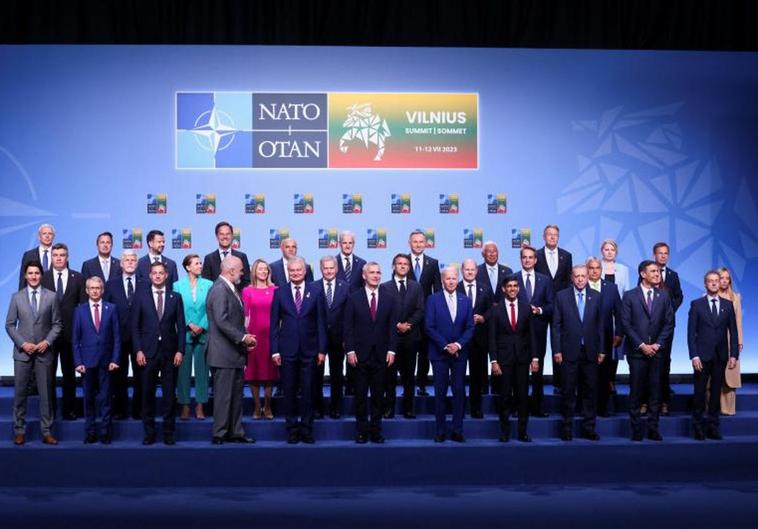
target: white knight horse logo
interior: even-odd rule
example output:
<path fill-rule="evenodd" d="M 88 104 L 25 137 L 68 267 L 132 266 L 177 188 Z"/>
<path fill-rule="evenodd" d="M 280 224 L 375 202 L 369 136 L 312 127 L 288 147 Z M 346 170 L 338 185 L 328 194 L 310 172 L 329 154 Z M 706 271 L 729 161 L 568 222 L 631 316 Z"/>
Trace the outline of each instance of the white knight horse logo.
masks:
<path fill-rule="evenodd" d="M 347 153 L 348 149 L 348 143 L 356 139 L 361 140 L 366 148 L 369 148 L 369 143 L 377 145 L 377 153 L 373 161 L 378 161 L 382 160 L 385 149 L 385 139 L 391 135 L 387 122 L 378 115 L 373 113 L 371 103 L 354 104 L 347 108 L 348 114 L 342 126 L 348 130 L 341 137 L 339 141 L 339 148 L 342 153 Z"/>

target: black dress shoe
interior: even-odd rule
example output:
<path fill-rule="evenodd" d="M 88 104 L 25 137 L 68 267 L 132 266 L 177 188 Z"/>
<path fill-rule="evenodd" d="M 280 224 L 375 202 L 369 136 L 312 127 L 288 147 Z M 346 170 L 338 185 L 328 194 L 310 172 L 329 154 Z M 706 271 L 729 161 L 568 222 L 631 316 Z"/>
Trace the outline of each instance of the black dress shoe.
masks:
<path fill-rule="evenodd" d="M 535 411 L 531 413 L 531 416 L 538 418 L 544 418 L 549 417 L 549 414 L 547 412 L 541 411 Z"/>
<path fill-rule="evenodd" d="M 643 438 L 641 431 L 636 430 L 632 432 L 631 440 L 635 442 L 640 442 L 644 439 Z"/>
<path fill-rule="evenodd" d="M 649 430 L 647 435 L 648 439 L 655 441 L 662 441 L 663 439 L 659 431 L 655 430 Z"/>
<path fill-rule="evenodd" d="M 167 445 L 171 446 L 176 444 L 175 438 L 173 434 L 165 434 L 164 437 L 164 444 Z"/>
<path fill-rule="evenodd" d="M 314 444 L 315 440 L 312 434 L 301 434 L 300 437 L 300 441 L 306 444 Z"/>
<path fill-rule="evenodd" d="M 68 421 L 73 421 L 77 419 L 78 418 L 75 412 L 68 412 L 63 414 L 63 420 Z"/>
<path fill-rule="evenodd" d="M 391 419 L 395 417 L 395 412 L 392 410 L 388 410 L 384 412 L 383 417 L 386 419 Z"/>
<path fill-rule="evenodd" d="M 329 413 L 330 418 L 335 419 L 339 419 L 341 418 L 341 414 L 339 411 L 333 410 Z"/>
<path fill-rule="evenodd" d="M 509 442 L 510 438 L 510 436 L 509 434 L 501 433 L 498 439 L 498 441 L 502 443 L 506 443 Z"/>
<path fill-rule="evenodd" d="M 404 413 L 404 418 L 409 419 L 414 419 L 416 418 L 416 414 L 414 412 L 410 411 Z"/>
<path fill-rule="evenodd" d="M 705 436 L 704 432 L 700 429 L 695 429 L 693 433 L 694 437 L 695 440 L 699 441 L 703 441 L 705 440 Z"/>
<path fill-rule="evenodd" d="M 471 413 L 471 417 L 477 419 L 483 419 L 484 417 L 482 411 L 478 410 L 475 411 Z"/>
<path fill-rule="evenodd" d="M 128 416 L 126 416 L 128 415 L 123 413 L 113 414 L 112 419 L 115 420 L 119 421 L 122 420 L 126 420 Z"/>
<path fill-rule="evenodd" d="M 112 436 L 110 435 L 104 435 L 100 437 L 100 440 L 101 444 L 109 445 L 112 444 Z"/>
<path fill-rule="evenodd" d="M 254 438 L 244 436 L 240 436 L 238 437 L 232 437 L 227 439 L 228 442 L 246 444 L 251 444 L 256 442 Z"/>
<path fill-rule="evenodd" d="M 465 438 L 462 433 L 455 432 L 451 434 L 450 439 L 455 442 L 459 443 L 463 443 L 465 442 Z"/>
<path fill-rule="evenodd" d="M 425 387 L 419 387 L 417 391 L 417 395 L 420 396 L 429 396 L 429 394 Z"/>
<path fill-rule="evenodd" d="M 97 437 L 95 433 L 87 433 L 85 438 L 84 440 L 84 444 L 93 444 L 97 442 Z"/>
<path fill-rule="evenodd" d="M 291 433 L 288 435 L 287 442 L 289 444 L 297 444 L 300 440 L 300 436 L 296 433 Z"/>
<path fill-rule="evenodd" d="M 563 431 L 561 434 L 560 439 L 563 441 L 571 441 L 573 440 L 573 436 L 572 432 L 568 431 Z"/>
<path fill-rule="evenodd" d="M 317 411 L 316 410 L 313 415 L 314 420 L 318 420 L 323 419 L 324 416 L 323 412 Z"/>
<path fill-rule="evenodd" d="M 706 435 L 707 439 L 718 440 L 723 440 L 723 437 L 718 430 L 714 429 L 709 429 Z"/>
<path fill-rule="evenodd" d="M 385 439 L 381 434 L 377 433 L 371 435 L 370 440 L 373 443 L 377 444 L 381 444 L 385 443 Z"/>
<path fill-rule="evenodd" d="M 353 388 L 346 388 L 345 391 L 345 396 L 354 396 L 355 394 L 355 389 Z"/>
<path fill-rule="evenodd" d="M 530 436 L 526 433 L 520 433 L 518 436 L 518 440 L 521 442 L 528 443 L 532 442 L 532 440 Z"/>
<path fill-rule="evenodd" d="M 214 436 L 211 441 L 213 445 L 221 445 L 224 443 L 224 439 L 220 437 L 216 437 Z"/>
<path fill-rule="evenodd" d="M 366 444 L 368 441 L 368 436 L 365 434 L 358 434 L 356 437 L 355 442 L 358 444 Z"/>
<path fill-rule="evenodd" d="M 142 444 L 146 446 L 154 444 L 156 440 L 155 435 L 145 435 L 143 439 Z"/>
<path fill-rule="evenodd" d="M 582 437 L 585 439 L 592 441 L 597 441 L 601 440 L 599 435 L 596 431 L 592 430 L 588 430 L 583 432 Z"/>
<path fill-rule="evenodd" d="M 446 438 L 444 434 L 437 434 L 439 435 L 435 435 L 434 440 L 435 443 L 440 443 L 444 442 Z"/>

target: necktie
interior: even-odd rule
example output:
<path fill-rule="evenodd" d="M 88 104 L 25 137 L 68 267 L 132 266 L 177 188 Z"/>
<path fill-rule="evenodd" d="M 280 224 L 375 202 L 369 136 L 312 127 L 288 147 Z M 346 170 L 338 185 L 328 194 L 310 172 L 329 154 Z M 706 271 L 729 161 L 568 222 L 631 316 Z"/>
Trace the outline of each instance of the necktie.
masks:
<path fill-rule="evenodd" d="M 577 306 L 579 314 L 580 321 L 584 322 L 583 321 L 584 311 L 585 305 L 584 300 L 584 296 L 583 292 L 578 292 L 577 295 L 578 299 L 577 302 Z"/>
<path fill-rule="evenodd" d="M 549 252 L 549 268 L 552 276 L 555 277 L 557 270 L 556 252 L 557 251 L 553 250 Z"/>
<path fill-rule="evenodd" d="M 453 295 L 454 294 L 449 294 L 448 297 L 448 305 L 451 317 L 452 320 L 455 321 L 456 315 L 455 305 L 455 301 Z"/>
<path fill-rule="evenodd" d="M 300 290 L 301 286 L 295 286 L 295 304 L 297 313 L 300 314 L 300 312 L 302 304 L 302 298 Z"/>
<path fill-rule="evenodd" d="M 229 252 L 228 250 L 224 250 L 223 252 L 222 250 L 222 256 L 223 254 L 222 260 L 226 258 L 228 256 Z"/>
<path fill-rule="evenodd" d="M 647 308 L 649 313 L 652 313 L 652 306 L 653 302 L 652 293 L 653 293 L 652 289 L 651 289 L 647 291 Z"/>
<path fill-rule="evenodd" d="M 467 286 L 468 291 L 467 294 L 468 297 L 472 304 L 473 305 L 474 300 L 472 288 L 473 288 L 473 286 L 470 282 Z"/>
<path fill-rule="evenodd" d="M 533 288 L 531 280 L 531 273 L 527 274 L 527 279 L 525 284 L 527 299 L 527 300 L 530 304 L 532 299 L 533 293 Z"/>
<path fill-rule="evenodd" d="M 109 277 L 110 264 L 110 260 L 103 260 L 102 262 L 102 266 L 101 266 L 104 276 L 105 280 L 107 281 Z"/>
<path fill-rule="evenodd" d="M 164 309 L 163 290 L 158 290 L 157 293 L 157 310 L 158 320 L 162 320 Z"/>
<path fill-rule="evenodd" d="M 517 324 L 515 308 L 515 302 L 510 302 L 510 319 L 512 329 L 515 333 Z"/>
<path fill-rule="evenodd" d="M 416 278 L 417 281 L 419 281 L 421 273 L 421 270 L 419 261 L 420 257 L 415 257 L 415 261 L 414 274 Z"/>
<path fill-rule="evenodd" d="M 377 293 L 373 292 L 371 293 L 370 310 L 372 321 L 376 321 L 377 307 L 376 294 Z"/>
<path fill-rule="evenodd" d="M 332 307 L 333 297 L 333 293 L 332 284 L 330 280 L 328 283 L 327 281 L 327 287 L 326 294 L 328 307 L 330 308 Z"/>
<path fill-rule="evenodd" d="M 127 277 L 127 299 L 130 303 L 134 294 L 134 286 L 132 282 L 132 277 Z"/>
<path fill-rule="evenodd" d="M 32 290 L 32 295 L 31 306 L 33 315 L 35 319 L 38 317 L 38 305 L 37 294 L 37 290 Z"/>
<path fill-rule="evenodd" d="M 407 289 L 406 284 L 404 279 L 402 279 L 398 282 L 400 283 L 400 287 L 399 291 L 401 298 L 404 298 L 407 292 Z"/>
<path fill-rule="evenodd" d="M 45 271 L 49 268 L 48 251 L 50 250 L 45 249 L 43 252 L 43 258 L 42 263 L 43 267 L 43 271 Z"/>
<path fill-rule="evenodd" d="M 57 298 L 59 302 L 63 299 L 64 290 L 62 278 L 62 272 L 58 272 L 58 276 L 56 286 L 56 292 Z"/>
<path fill-rule="evenodd" d="M 350 259 L 347 257 L 345 257 L 344 273 L 346 281 L 350 284 L 351 273 L 352 271 Z"/>
<path fill-rule="evenodd" d="M 714 298 L 710 300 L 712 304 L 711 309 L 711 313 L 715 321 L 718 317 L 718 313 L 717 302 L 715 298 Z"/>
<path fill-rule="evenodd" d="M 663 282 L 665 282 L 666 276 L 666 269 L 667 268 L 663 267 L 661 269 L 661 278 Z"/>
<path fill-rule="evenodd" d="M 495 292 L 497 291 L 497 272 L 495 268 L 493 267 L 488 267 L 489 273 L 489 278 L 492 290 Z"/>
<path fill-rule="evenodd" d="M 160 256 L 156 256 L 155 258 L 154 256 L 154 262 L 156 263 L 160 262 Z"/>
<path fill-rule="evenodd" d="M 97 333 L 98 331 L 99 333 L 101 320 L 100 319 L 99 304 L 95 302 L 94 307 L 94 325 L 96 329 Z"/>

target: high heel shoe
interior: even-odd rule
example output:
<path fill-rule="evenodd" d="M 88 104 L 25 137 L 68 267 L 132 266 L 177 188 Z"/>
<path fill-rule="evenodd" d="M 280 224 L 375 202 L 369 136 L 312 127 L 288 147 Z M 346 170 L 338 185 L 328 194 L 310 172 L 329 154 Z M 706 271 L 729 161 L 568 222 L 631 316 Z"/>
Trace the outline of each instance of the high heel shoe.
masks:
<path fill-rule="evenodd" d="M 274 419 L 273 418 L 273 414 L 271 409 L 267 407 L 268 408 L 264 408 L 264 415 L 265 419 L 270 420 Z"/>
<path fill-rule="evenodd" d="M 196 418 L 199 420 L 205 420 L 206 418 L 205 414 L 204 413 L 203 404 L 201 403 L 197 403 L 195 412 L 196 414 Z"/>

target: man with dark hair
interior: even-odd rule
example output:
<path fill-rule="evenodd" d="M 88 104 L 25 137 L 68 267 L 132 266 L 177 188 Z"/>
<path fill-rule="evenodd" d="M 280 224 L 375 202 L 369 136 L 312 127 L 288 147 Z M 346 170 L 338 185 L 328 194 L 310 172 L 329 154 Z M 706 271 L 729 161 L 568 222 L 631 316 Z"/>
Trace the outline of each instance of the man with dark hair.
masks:
<path fill-rule="evenodd" d="M 493 294 L 493 303 L 497 303 L 503 298 L 503 291 L 501 287 L 504 280 L 514 274 L 512 269 L 506 265 L 498 263 L 499 251 L 497 245 L 494 241 L 487 241 L 483 243 L 482 254 L 484 261 L 478 267 L 476 281 L 482 284 L 488 284 Z"/>
<path fill-rule="evenodd" d="M 97 276 L 105 283 L 118 277 L 121 272 L 119 259 L 112 257 L 113 237 L 111 233 L 106 231 L 97 235 L 96 242 L 98 255 L 84 262 L 82 266 L 82 274 L 85 280 Z"/>
<path fill-rule="evenodd" d="M 150 230 L 147 235 L 148 254 L 138 260 L 137 276 L 141 281 L 150 282 L 151 264 L 159 262 L 164 264 L 167 275 L 165 284 L 168 290 L 172 290 L 173 283 L 178 279 L 177 265 L 174 261 L 164 256 L 163 252 L 165 248 L 165 236 L 163 232 L 159 230 Z"/>
<path fill-rule="evenodd" d="M 211 281 L 215 281 L 219 276 L 221 272 L 221 262 L 229 255 L 237 257 L 241 260 L 243 268 L 243 274 L 241 280 L 235 286 L 239 292 L 246 286 L 250 284 L 250 267 L 247 255 L 233 247 L 233 227 L 228 221 L 221 221 L 215 227 L 215 234 L 218 244 L 218 248 L 205 256 L 203 260 L 203 265 L 201 275 L 202 277 Z"/>

